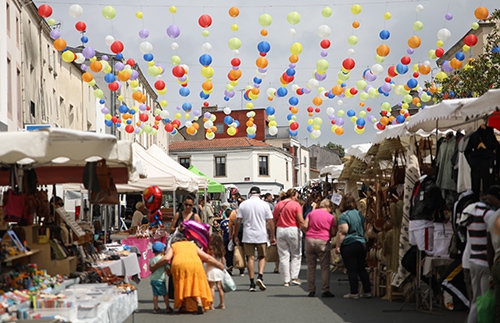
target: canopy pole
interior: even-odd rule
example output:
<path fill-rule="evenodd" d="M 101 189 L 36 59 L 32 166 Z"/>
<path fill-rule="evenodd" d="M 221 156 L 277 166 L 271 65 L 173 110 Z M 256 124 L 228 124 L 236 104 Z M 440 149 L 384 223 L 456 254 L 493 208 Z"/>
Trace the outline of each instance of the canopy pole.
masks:
<path fill-rule="evenodd" d="M 206 205 L 207 201 L 207 190 L 208 189 L 204 188 L 204 205 Z M 204 223 L 208 223 L 208 220 L 207 215 L 204 211 L 203 213 L 203 217 L 204 217 L 203 221 Z M 201 213 L 201 210 L 200 211 Z"/>
<path fill-rule="evenodd" d="M 172 201 L 173 205 L 172 208 L 173 212 L 172 216 L 175 216 L 176 212 L 176 192 L 174 189 L 173 194 L 173 200 L 172 198 L 173 203 Z M 173 223 L 170 223 L 170 225 L 173 225 Z"/>

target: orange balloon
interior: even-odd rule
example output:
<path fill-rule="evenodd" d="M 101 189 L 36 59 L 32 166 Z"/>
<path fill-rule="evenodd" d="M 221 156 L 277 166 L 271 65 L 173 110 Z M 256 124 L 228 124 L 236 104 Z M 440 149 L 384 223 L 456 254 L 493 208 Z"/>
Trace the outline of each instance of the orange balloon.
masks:
<path fill-rule="evenodd" d="M 203 90 L 208 91 L 212 90 L 213 86 L 212 82 L 208 81 L 206 81 L 202 83 L 202 86 Z"/>
<path fill-rule="evenodd" d="M 249 119 L 246 123 L 247 128 L 248 127 L 252 127 L 254 124 L 254 122 L 250 120 Z"/>
<path fill-rule="evenodd" d="M 211 131 L 215 133 L 217 132 L 217 128 L 215 125 L 211 127 Z"/>
<path fill-rule="evenodd" d="M 289 62 L 292 63 L 297 63 L 299 59 L 298 55 L 291 55 L 289 58 Z"/>
<path fill-rule="evenodd" d="M 123 82 L 125 82 L 129 80 L 131 75 L 130 74 L 128 71 L 123 70 L 118 73 L 118 79 Z"/>
<path fill-rule="evenodd" d="M 260 91 L 259 88 L 252 88 L 251 91 L 252 94 L 257 95 L 261 92 Z"/>
<path fill-rule="evenodd" d="M 103 67 L 101 62 L 99 61 L 95 61 L 90 64 L 90 68 L 93 72 L 97 73 L 101 71 Z"/>
<path fill-rule="evenodd" d="M 140 101 L 142 97 L 142 93 L 139 91 L 137 91 L 133 93 L 132 96 L 133 99 L 139 102 Z"/>
<path fill-rule="evenodd" d="M 419 70 L 420 74 L 425 75 L 429 74 L 431 70 L 431 67 L 429 66 L 423 65 L 423 64 L 419 66 Z"/>
<path fill-rule="evenodd" d="M 360 25 L 359 21 L 355 21 L 352 23 L 352 27 L 356 29 L 356 27 L 357 29 Z"/>
<path fill-rule="evenodd" d="M 407 84 L 403 84 L 405 85 L 403 86 L 406 91 L 410 91 L 411 90 L 408 86 Z"/>
<path fill-rule="evenodd" d="M 87 83 L 92 81 L 93 79 L 93 75 L 91 73 L 87 72 L 85 72 L 82 76 L 82 80 Z"/>
<path fill-rule="evenodd" d="M 340 85 L 336 85 L 332 87 L 332 93 L 335 95 L 339 95 L 343 93 L 343 89 Z"/>
<path fill-rule="evenodd" d="M 67 46 L 67 44 L 65 40 L 61 38 L 55 39 L 53 44 L 55 49 L 59 51 L 60 51 L 64 50 Z"/>
<path fill-rule="evenodd" d="M 388 118 L 389 120 L 389 122 L 394 122 L 392 121 L 396 118 L 392 115 Z"/>
<path fill-rule="evenodd" d="M 199 123 L 195 122 L 191 124 L 193 125 L 192 126 L 197 130 L 198 130 L 200 126 Z"/>
<path fill-rule="evenodd" d="M 143 95 L 142 93 L 141 98 L 138 102 L 143 103 L 145 103 L 147 99 L 147 97 L 144 93 Z"/>
<path fill-rule="evenodd" d="M 264 57 L 259 57 L 256 61 L 256 63 L 257 67 L 262 68 L 266 68 L 268 65 L 268 60 Z"/>
<path fill-rule="evenodd" d="M 385 116 L 380 119 L 380 123 L 383 125 L 387 125 L 389 122 L 389 118 Z"/>
<path fill-rule="evenodd" d="M 360 102 L 359 105 L 360 107 L 364 107 L 365 106 L 365 102 Z"/>
<path fill-rule="evenodd" d="M 242 71 L 239 69 L 236 70 L 232 69 L 231 69 L 229 73 L 229 76 L 234 80 L 238 80 L 242 75 Z"/>
<path fill-rule="evenodd" d="M 290 112 L 293 114 L 297 114 L 299 110 L 298 107 L 294 106 L 292 108 L 291 106 Z"/>
<path fill-rule="evenodd" d="M 266 29 L 262 29 L 260 32 L 261 36 L 265 36 L 264 37 L 268 35 L 268 31 Z"/>
<path fill-rule="evenodd" d="M 421 44 L 421 38 L 415 35 L 413 36 L 411 36 L 408 40 L 408 45 L 410 48 L 414 49 L 418 48 Z"/>
<path fill-rule="evenodd" d="M 429 89 L 429 91 L 433 94 L 437 93 L 437 88 L 435 86 L 431 86 Z"/>
<path fill-rule="evenodd" d="M 239 13 L 240 13 L 238 8 L 236 7 L 231 7 L 228 12 L 230 16 L 234 18 L 237 17 L 238 17 Z"/>
<path fill-rule="evenodd" d="M 412 99 L 412 102 L 414 105 L 418 105 L 416 104 L 420 103 L 420 99 L 421 98 L 415 97 Z"/>
<path fill-rule="evenodd" d="M 335 130 L 335 134 L 340 135 L 338 136 L 343 135 L 344 131 L 345 130 L 341 127 L 337 127 Z"/>
<path fill-rule="evenodd" d="M 482 6 L 479 6 L 474 12 L 475 17 L 479 20 L 484 20 L 488 17 L 489 13 L 488 9 Z"/>
<path fill-rule="evenodd" d="M 191 126 L 192 127 L 188 127 L 186 130 L 186 132 L 190 135 L 194 135 L 196 133 L 196 129 L 195 128 Z"/>
<path fill-rule="evenodd" d="M 320 106 L 323 102 L 323 100 L 318 96 L 316 97 L 314 97 L 312 101 L 312 103 L 316 106 Z"/>
<path fill-rule="evenodd" d="M 458 69 L 462 67 L 462 61 L 459 60 L 455 58 L 452 58 L 449 63 L 451 67 L 455 68 L 453 69 Z"/>
<path fill-rule="evenodd" d="M 386 57 L 390 52 L 390 48 L 386 44 L 382 44 L 378 46 L 376 51 L 378 55 L 382 57 Z"/>

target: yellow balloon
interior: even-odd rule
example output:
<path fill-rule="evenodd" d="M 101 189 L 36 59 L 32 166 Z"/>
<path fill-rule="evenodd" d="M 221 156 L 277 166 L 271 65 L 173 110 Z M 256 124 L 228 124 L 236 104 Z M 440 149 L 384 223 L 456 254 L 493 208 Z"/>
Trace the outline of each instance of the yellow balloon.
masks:
<path fill-rule="evenodd" d="M 234 32 L 238 31 L 239 27 L 237 24 L 234 24 L 231 26 L 231 30 Z"/>
<path fill-rule="evenodd" d="M 139 11 L 137 11 L 135 15 L 136 15 L 136 18 L 141 19 L 144 17 L 143 12 Z"/>
<path fill-rule="evenodd" d="M 210 34 L 210 32 L 206 29 L 205 28 L 202 32 L 202 36 L 204 37 L 208 37 Z"/>
<path fill-rule="evenodd" d="M 107 114 L 104 116 L 106 121 L 107 119 L 108 121 L 112 119 L 112 115 L 111 114 Z"/>
<path fill-rule="evenodd" d="M 201 75 L 205 77 L 205 78 L 209 78 L 213 76 L 214 74 L 214 69 L 212 67 L 208 66 L 204 66 L 201 71 Z"/>
<path fill-rule="evenodd" d="M 390 12 L 385 12 L 384 15 L 384 19 L 387 20 L 391 19 L 392 15 Z"/>
<path fill-rule="evenodd" d="M 171 57 L 171 60 L 172 64 L 176 65 L 180 65 L 181 61 L 181 58 L 179 56 L 175 55 Z"/>
<path fill-rule="evenodd" d="M 75 58 L 75 54 L 72 52 L 68 50 L 67 50 L 62 54 L 62 58 L 65 62 L 69 63 L 73 62 Z"/>
<path fill-rule="evenodd" d="M 246 105 L 246 108 L 250 110 L 251 109 L 255 106 L 254 105 L 252 102 L 248 102 Z"/>
<path fill-rule="evenodd" d="M 323 17 L 327 18 L 331 16 L 332 14 L 332 9 L 330 7 L 326 7 L 322 9 L 322 13 Z"/>
<path fill-rule="evenodd" d="M 262 14 L 259 18 L 259 24 L 264 27 L 267 27 L 271 25 L 272 23 L 272 17 L 268 14 Z"/>
<path fill-rule="evenodd" d="M 290 51 L 292 55 L 298 55 L 302 53 L 303 47 L 301 43 L 297 42 L 294 42 L 290 48 Z"/>
<path fill-rule="evenodd" d="M 171 14 L 175 14 L 177 12 L 177 8 L 174 6 L 170 6 L 169 11 Z"/>
<path fill-rule="evenodd" d="M 359 14 L 360 12 L 361 14 L 362 8 L 359 4 L 356 4 L 351 7 L 351 12 L 355 15 Z"/>

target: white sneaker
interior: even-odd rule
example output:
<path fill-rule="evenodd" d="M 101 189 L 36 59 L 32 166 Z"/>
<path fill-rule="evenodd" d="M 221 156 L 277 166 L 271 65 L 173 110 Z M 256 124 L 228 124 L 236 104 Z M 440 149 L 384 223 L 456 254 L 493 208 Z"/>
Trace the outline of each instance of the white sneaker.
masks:
<path fill-rule="evenodd" d="M 263 291 L 267 289 L 265 288 L 267 288 L 262 279 L 257 279 L 256 281 L 256 285 L 260 288 L 259 289 Z"/>
<path fill-rule="evenodd" d="M 298 279 L 292 279 L 291 282 L 291 284 L 299 286 L 297 285 L 301 285 L 301 281 Z"/>

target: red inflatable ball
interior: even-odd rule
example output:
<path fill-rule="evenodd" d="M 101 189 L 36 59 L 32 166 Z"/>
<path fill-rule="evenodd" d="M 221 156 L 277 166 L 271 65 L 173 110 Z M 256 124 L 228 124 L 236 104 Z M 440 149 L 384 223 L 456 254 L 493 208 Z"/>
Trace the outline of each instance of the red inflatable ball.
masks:
<path fill-rule="evenodd" d="M 122 42 L 120 41 L 115 41 L 111 44 L 110 48 L 113 53 L 118 54 L 120 53 L 124 50 L 124 46 Z"/>
<path fill-rule="evenodd" d="M 472 47 L 477 44 L 478 40 L 476 35 L 473 34 L 469 34 L 464 38 L 464 42 L 467 46 Z"/>
<path fill-rule="evenodd" d="M 203 28 L 207 28 L 211 26 L 212 22 L 212 20 L 211 16 L 207 14 L 204 14 L 200 16 L 198 20 L 199 25 Z"/>
<path fill-rule="evenodd" d="M 85 23 L 86 22 L 80 21 L 78 21 L 75 25 L 76 30 L 80 32 L 84 32 L 86 31 L 86 27 L 87 27 Z"/>
<path fill-rule="evenodd" d="M 50 5 L 46 4 L 42 4 L 38 9 L 38 11 L 39 15 L 43 18 L 48 18 L 52 15 L 53 11 Z"/>
<path fill-rule="evenodd" d="M 342 64 L 343 68 L 347 70 L 352 70 L 355 66 L 355 62 L 352 58 L 348 58 L 344 60 Z"/>

